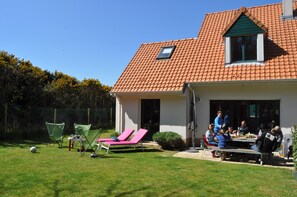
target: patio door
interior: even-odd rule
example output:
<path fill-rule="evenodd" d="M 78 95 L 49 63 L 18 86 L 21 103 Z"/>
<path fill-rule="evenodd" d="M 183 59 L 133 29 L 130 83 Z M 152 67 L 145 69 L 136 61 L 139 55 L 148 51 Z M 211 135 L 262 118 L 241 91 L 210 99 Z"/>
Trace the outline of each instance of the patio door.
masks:
<path fill-rule="evenodd" d="M 144 128 L 148 130 L 148 132 L 145 137 L 145 140 L 152 140 L 152 138 L 153 134 L 154 134 L 160 130 L 160 99 L 142 99 L 141 102 L 141 128 Z"/>
<path fill-rule="evenodd" d="M 275 121 L 279 126 L 280 122 L 280 100 L 210 100 L 210 123 L 212 123 L 216 116 L 216 112 L 219 110 L 223 111 L 224 115 L 227 111 L 229 113 L 229 117 L 231 122 L 231 126 L 235 129 L 239 126 L 242 120 L 246 120 L 250 131 L 251 132 L 256 134 L 261 126 L 264 129 L 270 129 L 270 122 Z"/>

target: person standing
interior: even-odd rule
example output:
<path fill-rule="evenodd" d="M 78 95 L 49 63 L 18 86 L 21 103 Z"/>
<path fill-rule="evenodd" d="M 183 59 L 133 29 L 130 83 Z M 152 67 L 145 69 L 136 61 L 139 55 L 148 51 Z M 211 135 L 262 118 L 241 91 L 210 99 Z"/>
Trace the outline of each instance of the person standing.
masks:
<path fill-rule="evenodd" d="M 220 129 L 221 129 L 223 125 L 222 112 L 223 111 L 218 111 L 217 114 L 217 116 L 214 121 L 214 130 L 215 134 L 218 134 Z"/>
<path fill-rule="evenodd" d="M 223 129 L 227 130 L 230 125 L 230 122 L 229 111 L 227 111 L 224 117 L 223 125 Z"/>

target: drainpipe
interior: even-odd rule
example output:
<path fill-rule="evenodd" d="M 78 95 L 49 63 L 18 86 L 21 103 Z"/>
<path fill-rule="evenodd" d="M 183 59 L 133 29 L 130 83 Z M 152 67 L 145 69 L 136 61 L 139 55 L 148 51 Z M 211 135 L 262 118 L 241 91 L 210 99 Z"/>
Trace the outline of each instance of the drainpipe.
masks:
<path fill-rule="evenodd" d="M 111 93 L 111 96 L 115 97 L 118 100 L 119 106 L 116 105 L 115 107 L 115 111 L 117 118 L 116 118 L 118 122 L 118 131 L 119 129 L 118 133 L 119 132 L 123 131 L 122 127 L 123 128 L 122 122 L 123 124 L 122 117 L 123 119 L 122 110 L 122 103 L 121 98 L 117 95 L 115 94 L 117 93 Z M 116 121 L 115 124 L 117 124 Z M 118 115 L 117 113 L 118 110 Z"/>
<path fill-rule="evenodd" d="M 194 107 L 193 112 L 193 124 L 192 139 L 192 147 L 195 151 L 195 140 L 196 136 L 195 136 L 197 131 L 196 124 L 196 97 L 194 89 L 189 85 L 191 84 L 188 84 L 188 87 L 192 93 L 193 97 L 193 109 Z"/>

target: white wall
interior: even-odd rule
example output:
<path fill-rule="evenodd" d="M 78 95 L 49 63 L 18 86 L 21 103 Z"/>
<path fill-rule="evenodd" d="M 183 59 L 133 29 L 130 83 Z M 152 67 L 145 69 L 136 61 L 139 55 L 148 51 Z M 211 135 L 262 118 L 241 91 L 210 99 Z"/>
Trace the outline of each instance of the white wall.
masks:
<path fill-rule="evenodd" d="M 185 133 L 187 128 L 186 125 L 187 110 L 186 109 L 186 98 L 181 96 L 176 96 L 178 97 L 165 97 L 161 98 L 160 105 L 160 131 L 173 131 L 178 133 L 185 138 L 186 138 L 186 133 Z"/>
<path fill-rule="evenodd" d="M 297 84 L 293 83 L 289 85 L 287 84 L 270 84 L 266 83 L 252 84 L 237 85 L 229 84 L 222 84 L 221 85 L 211 86 L 196 86 L 195 90 L 200 98 L 200 101 L 197 106 L 198 117 L 198 137 L 201 137 L 203 133 L 207 130 L 207 127 L 210 121 L 209 119 L 210 115 L 210 100 L 280 100 L 280 125 L 284 134 L 289 133 L 291 128 L 292 124 L 297 124 Z"/>
<path fill-rule="evenodd" d="M 185 139 L 187 138 L 186 134 L 187 126 L 186 127 L 187 121 L 187 112 L 186 97 L 183 95 L 174 95 L 152 96 L 122 96 L 116 98 L 116 131 L 121 131 L 127 128 L 131 128 L 136 131 L 140 128 L 141 122 L 141 99 L 160 99 L 160 131 L 173 131 L 178 133 Z"/>

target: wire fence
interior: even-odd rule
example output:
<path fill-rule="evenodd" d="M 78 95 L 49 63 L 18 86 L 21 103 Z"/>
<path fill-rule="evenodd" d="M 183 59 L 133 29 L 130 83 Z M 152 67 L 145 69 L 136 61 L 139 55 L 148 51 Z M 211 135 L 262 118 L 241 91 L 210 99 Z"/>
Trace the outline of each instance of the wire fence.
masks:
<path fill-rule="evenodd" d="M 88 108 L 84 109 L 62 108 L 64 109 L 52 108 L 41 108 L 23 109 L 20 107 L 5 105 L 1 107 L 0 116 L 0 139 L 13 138 L 20 139 L 26 139 L 34 137 L 43 137 L 48 135 L 46 128 L 45 123 L 46 122 L 58 123 L 65 122 L 65 126 L 64 131 L 65 134 L 74 134 L 74 123 L 81 124 L 92 124 L 92 129 L 105 128 L 114 128 L 115 122 L 115 114 L 113 108 L 106 108 L 94 109 Z"/>

